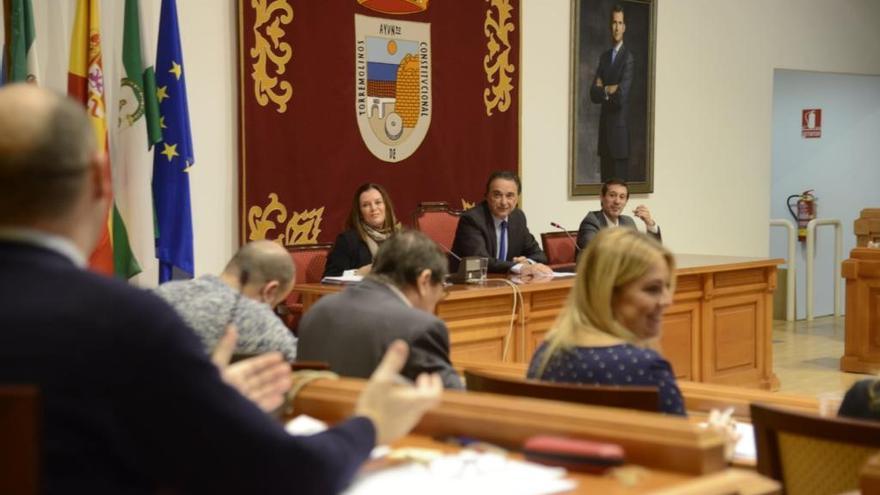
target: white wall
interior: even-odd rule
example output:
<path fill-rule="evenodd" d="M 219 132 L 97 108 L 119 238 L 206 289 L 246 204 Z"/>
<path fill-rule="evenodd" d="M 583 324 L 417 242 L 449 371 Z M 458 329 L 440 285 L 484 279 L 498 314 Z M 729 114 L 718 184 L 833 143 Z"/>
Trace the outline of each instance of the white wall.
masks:
<path fill-rule="evenodd" d="M 836 218 L 842 221 L 844 260 L 855 245 L 853 222 L 863 207 L 880 207 L 880 93 L 880 77 L 872 76 L 777 70 L 774 79 L 772 179 L 770 212 L 774 218 L 791 218 L 785 205 L 787 196 L 811 189 L 816 189 L 819 218 Z M 834 239 L 831 227 L 820 227 L 818 237 L 815 263 L 816 273 L 814 307 L 816 315 L 831 314 L 833 310 Z M 802 109 L 822 108 L 822 137 L 814 139 L 803 139 L 800 132 L 800 120 Z M 805 247 L 799 243 L 797 261 L 798 295 L 797 299 L 798 317 L 805 317 Z M 786 257 L 786 237 L 781 229 L 771 233 L 770 256 Z"/>
<path fill-rule="evenodd" d="M 768 254 L 773 69 L 778 68 L 880 75 L 880 2 L 869 0 L 659 0 L 658 17 L 655 134 L 655 193 L 631 200 L 648 204 L 661 224 L 667 244 L 676 251 L 763 256 Z M 219 271 L 237 244 L 236 186 L 237 140 L 235 1 L 187 0 L 178 2 L 188 82 L 196 162 L 192 179 L 197 274 Z M 548 230 L 552 219 L 574 229 L 587 211 L 597 207 L 597 200 L 568 197 L 569 0 L 522 0 L 521 116 L 524 205 L 534 232 Z M 104 0 L 105 9 L 117 0 Z"/>
<path fill-rule="evenodd" d="M 865 0 L 830 1 L 824 0 L 741 0 L 659 0 L 658 16 L 655 125 L 655 193 L 630 199 L 649 205 L 662 227 L 665 244 L 680 252 L 767 256 L 768 249 L 773 80 L 774 67 L 880 75 L 880 2 Z M 542 231 L 551 219 L 575 229 L 586 211 L 598 208 L 597 200 L 567 197 L 567 181 L 569 42 L 569 0 L 523 0 L 522 152 L 525 207 L 533 230 Z"/>

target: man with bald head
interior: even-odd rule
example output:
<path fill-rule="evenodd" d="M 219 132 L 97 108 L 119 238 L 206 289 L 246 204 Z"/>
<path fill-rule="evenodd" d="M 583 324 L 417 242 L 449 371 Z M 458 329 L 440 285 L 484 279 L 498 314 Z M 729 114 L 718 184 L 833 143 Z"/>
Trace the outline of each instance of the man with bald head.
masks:
<path fill-rule="evenodd" d="M 161 298 L 120 281 L 85 270 L 85 254 L 91 252 L 106 221 L 110 198 L 106 157 L 98 147 L 84 109 L 73 101 L 34 86 L 19 84 L 0 88 L 0 322 L 0 383 L 37 387 L 40 398 L 40 492 L 45 493 L 263 493 L 334 494 L 344 489 L 376 443 L 390 443 L 408 432 L 439 398 L 443 388 L 439 376 L 422 374 L 412 386 L 394 386 L 395 378 L 407 361 L 408 347 L 402 342 L 393 343 L 358 399 L 353 417 L 316 436 L 291 437 L 281 424 L 223 381 L 238 363 L 225 368 L 222 375 L 203 350 L 198 338 Z M 260 388 L 273 400 L 260 403 L 267 409 L 279 406 L 290 384 L 289 367 L 277 353 L 245 360 L 252 365 L 232 383 L 240 390 Z"/>
<path fill-rule="evenodd" d="M 166 282 L 156 289 L 157 294 L 171 304 L 200 337 L 209 354 L 224 334 L 229 323 L 234 323 L 238 330 L 237 352 L 248 354 L 281 351 L 289 362 L 296 359 L 297 341 L 291 332 L 273 311 L 274 307 L 286 299 L 294 285 L 295 267 L 289 254 L 282 246 L 270 241 L 263 240 L 249 243 L 242 247 L 229 262 L 220 276 L 206 275 L 194 280 Z"/>

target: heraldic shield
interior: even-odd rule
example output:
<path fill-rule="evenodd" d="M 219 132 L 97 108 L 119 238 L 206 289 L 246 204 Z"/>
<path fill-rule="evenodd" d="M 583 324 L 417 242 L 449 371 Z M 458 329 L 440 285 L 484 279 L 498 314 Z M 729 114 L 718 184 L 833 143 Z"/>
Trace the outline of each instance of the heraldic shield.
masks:
<path fill-rule="evenodd" d="M 361 136 L 370 152 L 379 159 L 388 162 L 398 162 L 412 155 L 422 142 L 430 125 L 432 105 L 431 90 L 431 71 L 430 24 L 373 17 L 355 14 L 355 39 L 356 115 Z"/>

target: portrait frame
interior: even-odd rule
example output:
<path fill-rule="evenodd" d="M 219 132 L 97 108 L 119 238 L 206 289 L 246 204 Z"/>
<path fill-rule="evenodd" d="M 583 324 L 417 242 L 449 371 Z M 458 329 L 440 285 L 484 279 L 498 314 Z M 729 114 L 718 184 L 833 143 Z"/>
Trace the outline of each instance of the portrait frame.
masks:
<path fill-rule="evenodd" d="M 625 126 L 616 125 L 615 129 L 623 129 L 629 141 L 624 148 L 628 150 L 623 172 L 614 174 L 614 178 L 623 179 L 628 183 L 630 193 L 653 193 L 654 168 L 653 163 L 655 62 L 657 0 L 571 0 L 571 46 L 570 75 L 569 174 L 570 196 L 600 195 L 602 182 L 611 177 L 602 177 L 599 152 L 600 142 L 600 124 L 605 104 L 591 101 L 590 90 L 596 78 L 600 60 L 612 47 L 610 28 L 612 6 L 621 5 L 624 10 L 624 29 L 623 45 L 632 55 L 632 77 L 623 114 Z"/>

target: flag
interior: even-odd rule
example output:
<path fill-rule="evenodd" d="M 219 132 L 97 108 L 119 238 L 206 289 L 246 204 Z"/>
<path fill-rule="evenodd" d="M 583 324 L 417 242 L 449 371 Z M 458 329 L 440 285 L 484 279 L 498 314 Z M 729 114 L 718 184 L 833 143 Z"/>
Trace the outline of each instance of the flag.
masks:
<path fill-rule="evenodd" d="M 5 82 L 30 82 L 37 83 L 37 77 L 39 70 L 36 54 L 34 18 L 31 0 L 6 0 L 7 4 L 4 10 L 5 15 L 5 32 L 9 54 L 7 61 L 8 65 L 6 75 Z"/>
<path fill-rule="evenodd" d="M 151 147 L 162 139 L 154 70 L 152 64 L 154 57 L 145 52 L 150 45 L 144 42 L 143 18 L 142 11 L 143 2 L 138 0 L 125 0 L 122 22 L 123 28 L 122 36 L 121 67 L 116 94 L 118 113 L 117 125 L 111 132 L 111 153 L 113 164 L 113 188 L 118 212 L 128 231 L 131 250 L 144 271 L 136 282 L 145 283 L 144 277 L 153 273 L 151 280 L 155 283 L 155 265 L 150 261 L 154 258 L 155 240 L 154 215 L 151 185 L 152 167 Z"/>
<path fill-rule="evenodd" d="M 108 148 L 101 45 L 99 0 L 78 0 L 77 4 L 71 43 L 68 78 L 68 94 L 73 98 L 83 103 L 87 110 L 99 148 L 107 152 Z M 93 270 L 101 273 L 128 278 L 140 272 L 140 267 L 132 255 L 129 245 L 126 229 L 113 198 L 108 213 L 108 221 L 94 252 L 90 256 L 89 263 Z M 106 173 L 110 174 L 109 162 Z"/>
<path fill-rule="evenodd" d="M 189 179 L 189 169 L 194 165 L 185 81 L 184 65 L 180 40 L 175 0 L 162 0 L 156 64 L 156 80 L 162 125 L 162 140 L 154 147 L 153 179 L 152 183 L 157 225 L 156 256 L 159 261 L 159 283 L 176 278 L 175 271 L 191 278 L 194 272 L 193 239 Z"/>

